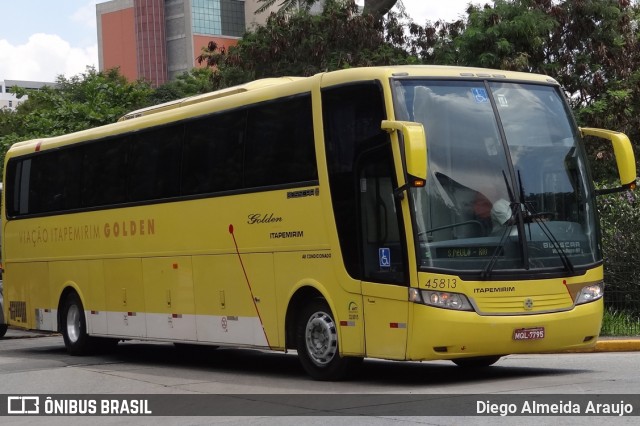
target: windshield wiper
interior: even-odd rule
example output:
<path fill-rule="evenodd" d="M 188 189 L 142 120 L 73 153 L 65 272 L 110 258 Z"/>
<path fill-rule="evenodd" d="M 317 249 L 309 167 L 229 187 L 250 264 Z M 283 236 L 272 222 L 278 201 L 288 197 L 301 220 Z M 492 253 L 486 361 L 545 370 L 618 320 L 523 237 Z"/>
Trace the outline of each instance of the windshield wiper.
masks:
<path fill-rule="evenodd" d="M 553 246 L 562 262 L 565 269 L 572 273 L 575 271 L 573 264 L 555 236 L 542 218 L 546 215 L 544 213 L 540 213 L 535 210 L 532 203 L 525 201 L 525 196 L 519 169 L 518 171 L 518 182 L 520 193 L 520 198 L 524 209 L 521 213 L 526 223 L 535 223 L 539 225 L 543 233 Z"/>
<path fill-rule="evenodd" d="M 508 179 L 504 170 L 502 170 L 503 176 L 507 190 L 510 202 L 511 218 L 506 221 L 501 237 L 495 249 L 491 258 L 481 273 L 481 278 L 485 280 L 489 278 L 501 253 L 504 253 L 503 249 L 508 233 L 509 235 L 513 226 L 512 219 L 518 216 L 517 210 L 521 210 L 518 203 L 515 200 L 515 196 L 509 183 Z"/>
<path fill-rule="evenodd" d="M 573 273 L 575 269 L 570 259 L 553 233 L 546 224 L 543 219 L 548 214 L 537 212 L 531 203 L 526 201 L 524 189 L 522 182 L 520 171 L 517 171 L 518 185 L 520 202 L 517 201 L 506 174 L 504 170 L 502 172 L 510 201 L 510 208 L 512 216 L 509 221 L 509 226 L 505 226 L 497 246 L 491 258 L 481 273 L 481 279 L 488 279 L 496 264 L 501 253 L 503 253 L 503 247 L 508 234 L 514 225 L 518 225 L 521 242 L 523 259 L 525 269 L 529 269 L 529 256 L 528 247 L 525 240 L 524 225 L 534 223 L 538 225 L 547 239 L 552 245 L 559 257 L 565 269 Z"/>
<path fill-rule="evenodd" d="M 489 278 L 494 267 L 497 262 L 498 258 L 503 251 L 504 244 L 508 234 L 510 234 L 513 225 L 509 225 L 504 227 L 501 237 L 495 249 L 491 258 L 481 273 L 481 279 L 485 280 Z"/>

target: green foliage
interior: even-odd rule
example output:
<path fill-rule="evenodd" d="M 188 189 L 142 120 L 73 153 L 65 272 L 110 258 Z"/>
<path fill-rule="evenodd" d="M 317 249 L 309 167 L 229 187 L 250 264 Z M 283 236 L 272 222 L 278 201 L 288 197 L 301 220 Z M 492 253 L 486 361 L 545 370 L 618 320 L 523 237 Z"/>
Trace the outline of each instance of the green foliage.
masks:
<path fill-rule="evenodd" d="M 410 25 L 410 52 L 419 55 L 424 63 L 453 64 L 542 73 L 555 77 L 563 87 L 580 125 L 612 129 L 626 133 L 633 142 L 636 152 L 640 152 L 640 29 L 639 24 L 640 6 L 627 0 L 568 0 L 559 2 L 548 0 L 494 0 L 493 5 L 468 6 L 466 19 L 448 23 L 441 21 L 429 23 L 424 27 L 414 24 Z M 616 180 L 616 172 L 611 161 L 611 150 L 599 144 L 586 145 L 592 163 L 596 165 L 596 174 L 606 181 Z"/>
<path fill-rule="evenodd" d="M 68 133 L 115 122 L 120 117 L 130 110 L 145 106 L 152 89 L 145 83 L 140 82 L 130 83 L 115 69 L 104 72 L 98 72 L 92 68 L 87 68 L 86 72 L 68 79 L 62 76 L 58 77 L 55 86 L 48 86 L 36 91 L 27 92 L 23 89 L 13 88 L 18 98 L 28 94 L 28 99 L 17 107 L 16 111 L 4 110 L 0 115 L 0 153 L 3 159 L 6 151 L 12 144 L 19 141 Z"/>
<path fill-rule="evenodd" d="M 273 6 L 277 4 L 279 7 L 277 12 L 282 14 L 289 13 L 293 13 L 303 11 L 309 11 L 312 6 L 320 0 L 259 0 L 257 1 L 263 4 L 256 11 L 256 13 L 263 13 L 268 10 Z"/>
<path fill-rule="evenodd" d="M 610 307 L 633 314 L 640 318 L 640 269 L 633 262 L 636 256 L 640 251 L 640 232 L 638 232 L 638 223 L 640 223 L 640 200 L 637 194 L 630 192 L 625 192 L 598 197 L 598 208 L 602 232 L 602 244 L 605 266 L 605 304 Z"/>
<path fill-rule="evenodd" d="M 404 48 L 404 28 L 395 15 L 390 14 L 384 18 L 377 18 L 370 14 L 357 14 L 355 5 L 332 0 L 328 0 L 321 15 L 311 15 L 303 11 L 295 14 L 271 14 L 265 25 L 245 34 L 238 44 L 228 49 L 220 48 L 214 43 L 205 48 L 198 60 L 214 68 L 214 87 L 228 87 L 258 78 L 284 76 L 308 76 L 319 72 L 361 66 L 415 63 L 419 60 L 408 54 Z"/>
<path fill-rule="evenodd" d="M 474 5 L 468 8 L 468 21 L 466 30 L 454 39 L 454 47 L 458 54 L 459 63 L 467 65 L 510 70 L 529 71 L 540 71 L 539 65 L 544 62 L 546 42 L 550 33 L 554 30 L 557 24 L 554 19 L 535 6 L 535 2 L 531 0 L 518 0 L 510 2 L 505 0 L 496 0 L 493 8 L 480 8 Z"/>
<path fill-rule="evenodd" d="M 640 336 L 640 316 L 627 312 L 618 310 L 611 307 L 607 307 L 604 312 L 602 325 L 600 334 L 604 336 Z"/>
<path fill-rule="evenodd" d="M 149 105 L 154 105 L 199 94 L 210 92 L 214 90 L 213 81 L 213 70 L 210 68 L 193 68 L 190 72 L 186 72 L 180 75 L 175 79 L 157 88 L 150 93 L 148 100 Z"/>
<path fill-rule="evenodd" d="M 534 72 L 541 72 L 540 66 L 546 60 L 549 36 L 559 25 L 538 3 L 545 2 L 536 0 L 495 0 L 493 7 L 487 4 L 482 7 L 470 4 L 467 9 L 467 19 L 450 22 L 438 21 L 434 23 L 428 22 L 425 28 L 415 24 L 410 25 L 410 32 L 412 36 L 411 48 L 420 55 L 425 63 L 434 64 L 448 64 Z"/>
<path fill-rule="evenodd" d="M 18 106 L 16 114 L 13 118 L 17 124 L 13 133 L 22 139 L 52 136 L 81 130 L 114 122 L 125 113 L 144 104 L 151 91 L 150 87 L 143 83 L 129 83 L 116 69 L 98 73 L 94 68 L 88 68 L 86 72 L 68 79 L 62 76 L 57 79 L 56 86 L 47 86 L 40 90 L 28 92 L 29 99 Z M 16 90 L 18 97 L 27 93 L 22 90 Z"/>
<path fill-rule="evenodd" d="M 322 0 L 259 0 L 257 1 L 263 5 L 257 9 L 255 13 L 263 13 L 268 10 L 273 6 L 277 4 L 278 6 L 278 13 L 282 14 L 304 12 L 309 12 L 312 6 L 321 1 Z M 389 12 L 389 11 L 397 2 L 397 0 L 364 0 L 364 4 L 363 13 L 370 14 L 379 17 Z M 337 0 L 340 4 L 347 5 L 355 5 L 355 0 Z"/>

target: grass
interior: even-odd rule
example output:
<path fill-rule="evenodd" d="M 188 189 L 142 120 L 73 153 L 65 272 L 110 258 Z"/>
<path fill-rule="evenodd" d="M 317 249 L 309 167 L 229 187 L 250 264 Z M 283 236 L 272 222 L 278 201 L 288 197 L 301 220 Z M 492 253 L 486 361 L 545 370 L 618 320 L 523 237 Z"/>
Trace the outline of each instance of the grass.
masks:
<path fill-rule="evenodd" d="M 609 308 L 604 311 L 603 322 L 600 335 L 603 336 L 640 336 L 640 319 L 638 315 L 623 311 L 619 311 Z"/>

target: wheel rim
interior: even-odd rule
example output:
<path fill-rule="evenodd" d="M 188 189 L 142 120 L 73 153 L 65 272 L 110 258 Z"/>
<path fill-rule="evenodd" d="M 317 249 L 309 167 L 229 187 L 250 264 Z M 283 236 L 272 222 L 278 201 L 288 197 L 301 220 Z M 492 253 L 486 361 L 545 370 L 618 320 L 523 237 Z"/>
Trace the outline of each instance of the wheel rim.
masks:
<path fill-rule="evenodd" d="M 75 342 L 79 340 L 81 326 L 80 311 L 76 304 L 70 306 L 67 312 L 67 316 L 66 327 L 68 337 L 71 342 Z"/>
<path fill-rule="evenodd" d="M 305 338 L 307 351 L 312 362 L 318 366 L 325 366 L 330 363 L 336 354 L 337 344 L 337 336 L 335 324 L 331 316 L 323 312 L 317 312 L 310 317 L 307 323 L 305 330 Z"/>

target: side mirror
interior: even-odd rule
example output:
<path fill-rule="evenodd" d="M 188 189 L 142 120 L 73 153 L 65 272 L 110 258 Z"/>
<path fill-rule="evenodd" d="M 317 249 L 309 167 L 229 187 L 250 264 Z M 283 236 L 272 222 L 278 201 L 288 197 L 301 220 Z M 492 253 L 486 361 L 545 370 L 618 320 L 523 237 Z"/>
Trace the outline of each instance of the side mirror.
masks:
<path fill-rule="evenodd" d="M 406 172 L 410 178 L 408 184 L 411 186 L 423 186 L 427 176 L 427 155 L 426 136 L 423 125 L 421 123 L 402 121 L 395 121 L 383 120 L 381 124 L 381 128 L 389 133 L 396 131 L 400 131 L 404 142 L 404 151 Z"/>
<path fill-rule="evenodd" d="M 622 133 L 608 130 L 593 128 L 580 128 L 581 136 L 593 136 L 611 141 L 613 148 L 621 184 L 621 187 L 610 190 L 601 191 L 600 194 L 604 193 L 615 192 L 631 189 L 635 189 L 636 185 L 636 168 L 634 155 L 632 147 L 628 137 Z"/>

